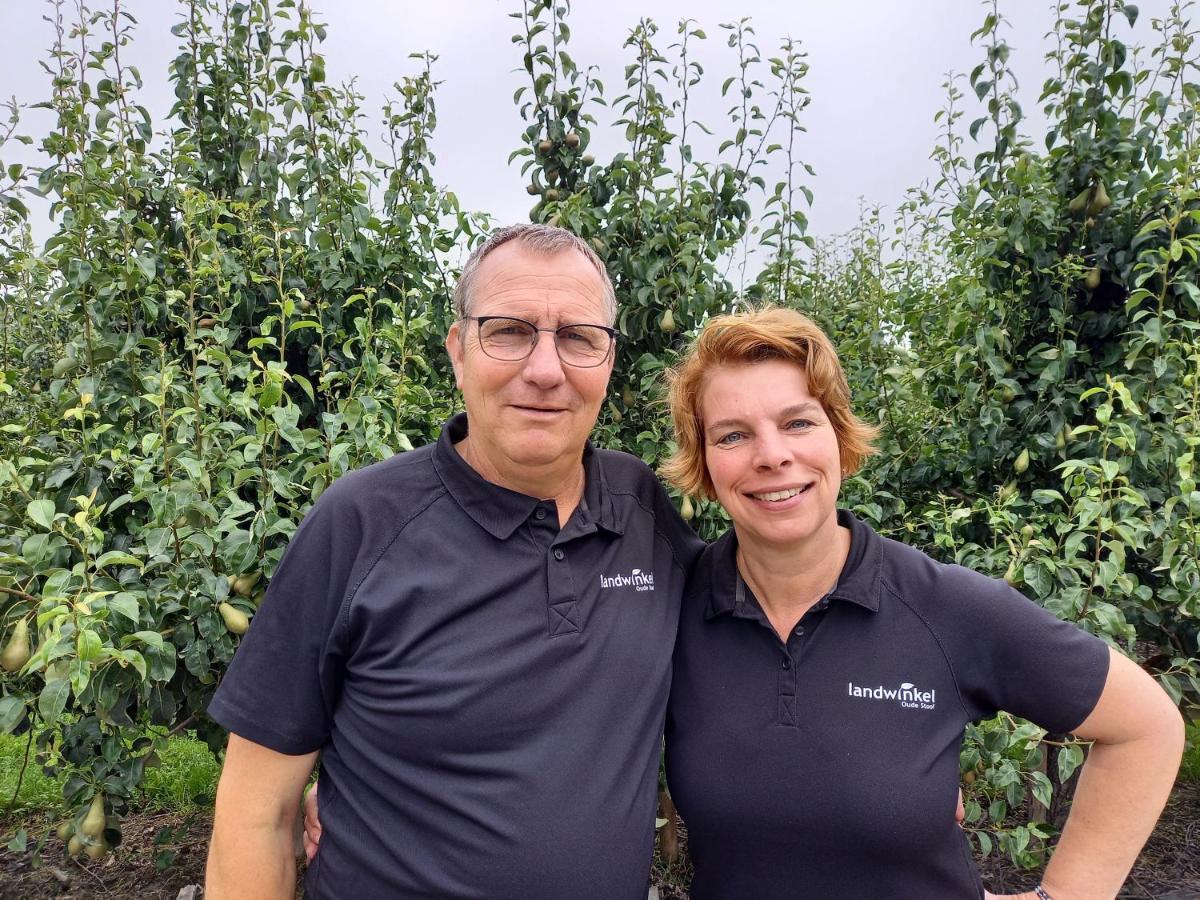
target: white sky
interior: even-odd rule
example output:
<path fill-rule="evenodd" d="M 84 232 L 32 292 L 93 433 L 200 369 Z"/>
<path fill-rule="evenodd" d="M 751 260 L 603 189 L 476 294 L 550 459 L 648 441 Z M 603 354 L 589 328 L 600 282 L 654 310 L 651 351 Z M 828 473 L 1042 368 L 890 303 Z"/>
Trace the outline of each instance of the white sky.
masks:
<path fill-rule="evenodd" d="M 929 156 L 938 136 L 933 114 L 944 105 L 946 72 L 968 73 L 984 56 L 968 39 L 987 13 L 984 5 L 964 0 L 859 0 L 841 5 L 808 1 L 740 0 L 737 4 L 704 0 L 574 0 L 569 51 L 580 68 L 597 63 L 610 102 L 624 91 L 623 66 L 633 58 L 621 45 L 642 14 L 657 21 L 662 51 L 675 40 L 678 18 L 690 15 L 709 37 L 697 47 L 706 75 L 691 103 L 696 117 L 723 138 L 730 129 L 719 84 L 737 69 L 719 24 L 738 16 L 750 16 L 764 59 L 775 54 L 784 35 L 800 40 L 811 68 L 805 83 L 813 98 L 803 120 L 809 132 L 798 141 L 801 157 L 816 169 L 810 234 L 822 237 L 844 232 L 858 221 L 860 201 L 894 208 L 906 191 L 934 174 Z M 530 204 L 517 162 L 505 163 L 524 127 L 511 100 L 513 91 L 529 79 L 520 65 L 520 48 L 509 41 L 518 24 L 507 14 L 519 7 L 519 0 L 310 0 L 320 20 L 329 25 L 324 50 L 330 82 L 357 77 L 366 112 L 378 111 L 396 79 L 417 70 L 408 53 L 429 49 L 440 57 L 433 72 L 439 81 L 435 179 L 457 194 L 465 207 L 490 212 L 502 222 L 526 220 Z M 48 96 L 48 79 L 38 63 L 53 40 L 44 0 L 0 0 L 0 96 L 31 104 Z M 169 32 L 181 6 L 171 0 L 122 0 L 140 24 L 124 61 L 138 66 L 145 82 L 142 101 L 160 130 L 173 98 L 166 67 L 176 52 L 176 40 Z M 1051 3 L 1011 0 L 1001 5 L 1012 24 L 1005 37 L 1013 48 L 1012 65 L 1021 82 L 1018 96 L 1028 118 L 1026 129 L 1040 139 L 1042 130 L 1037 98 L 1047 71 L 1044 35 L 1052 26 Z M 1168 0 L 1147 0 L 1131 43 L 1151 43 L 1150 17 L 1164 15 Z M 620 149 L 616 135 L 599 133 L 589 148 L 601 162 Z M 29 110 L 21 130 L 39 137 L 50 123 L 45 112 Z M 35 233 L 42 240 L 51 233 L 44 208 L 35 210 Z M 967 109 L 962 128 L 980 112 L 964 79 Z M 5 162 L 32 160 L 12 144 L 0 151 Z M 377 147 L 382 127 L 369 120 L 371 143 Z M 598 107 L 592 110 L 606 125 L 611 112 Z"/>

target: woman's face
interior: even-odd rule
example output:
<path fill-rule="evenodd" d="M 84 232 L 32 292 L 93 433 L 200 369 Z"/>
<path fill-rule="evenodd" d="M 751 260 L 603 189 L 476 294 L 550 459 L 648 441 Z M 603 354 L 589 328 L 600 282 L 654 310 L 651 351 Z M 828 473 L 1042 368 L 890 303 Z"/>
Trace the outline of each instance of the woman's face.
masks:
<path fill-rule="evenodd" d="M 841 461 L 836 433 L 821 404 L 810 393 L 805 372 L 795 364 L 780 359 L 720 368 L 709 375 L 700 402 L 706 463 L 719 500 L 737 527 L 739 540 L 788 547 L 814 540 L 831 539 L 836 532 L 836 505 L 841 479 Z"/>

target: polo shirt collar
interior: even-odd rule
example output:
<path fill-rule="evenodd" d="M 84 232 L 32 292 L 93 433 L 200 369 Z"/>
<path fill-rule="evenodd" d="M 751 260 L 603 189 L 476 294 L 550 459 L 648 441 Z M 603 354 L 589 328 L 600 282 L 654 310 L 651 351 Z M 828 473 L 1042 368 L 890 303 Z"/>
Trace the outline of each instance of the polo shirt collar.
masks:
<path fill-rule="evenodd" d="M 882 566 L 882 539 L 869 527 L 846 510 L 840 509 L 836 512 L 838 524 L 851 530 L 851 549 L 837 583 L 825 599 L 851 602 L 872 612 L 879 611 L 879 590 Z M 737 570 L 736 559 L 737 542 L 735 530 L 731 528 L 709 548 L 707 582 L 712 586 L 705 615 L 709 619 L 736 612 L 740 576 Z M 751 596 L 747 589 L 743 596 Z"/>
<path fill-rule="evenodd" d="M 467 413 L 458 413 L 445 423 L 432 454 L 435 470 L 449 493 L 468 516 L 497 539 L 505 540 L 533 514 L 541 499 L 510 490 L 486 480 L 463 459 L 454 446 L 468 435 Z M 585 474 L 584 501 L 572 518 L 572 522 L 582 515 L 585 530 L 603 529 L 617 535 L 623 532 L 601 463 L 589 440 L 582 451 Z"/>

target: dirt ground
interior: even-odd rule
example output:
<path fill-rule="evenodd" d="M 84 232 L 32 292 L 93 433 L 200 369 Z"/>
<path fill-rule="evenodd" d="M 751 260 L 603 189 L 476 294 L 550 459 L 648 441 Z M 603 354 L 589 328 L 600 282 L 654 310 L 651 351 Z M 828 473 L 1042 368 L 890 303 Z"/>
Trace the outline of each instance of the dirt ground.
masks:
<path fill-rule="evenodd" d="M 84 864 L 65 858 L 63 844 L 52 835 L 42 850 L 40 867 L 33 866 L 31 850 L 36 836 L 52 822 L 7 822 L 2 830 L 7 834 L 20 824 L 30 832 L 30 850 L 20 853 L 0 848 L 0 900 L 23 900 L 27 898 L 163 898 L 167 900 L 199 900 L 202 896 L 203 870 L 210 820 L 208 812 L 188 813 L 148 813 L 127 817 L 123 824 L 123 845 L 101 862 Z M 1158 826 L 1120 896 L 1140 900 L 1200 900 L 1200 784 L 1179 784 Z M 1033 884 L 1036 873 L 1018 871 L 994 855 L 980 863 L 988 887 L 995 892 L 1026 890 Z M 653 876 L 663 900 L 681 900 L 685 897 L 686 865 L 667 867 L 658 861 Z"/>

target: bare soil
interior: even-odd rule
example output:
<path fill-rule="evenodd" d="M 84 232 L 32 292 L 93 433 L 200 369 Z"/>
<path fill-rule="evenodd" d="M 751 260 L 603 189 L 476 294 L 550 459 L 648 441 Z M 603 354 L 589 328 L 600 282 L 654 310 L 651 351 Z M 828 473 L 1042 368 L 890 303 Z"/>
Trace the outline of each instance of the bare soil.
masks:
<path fill-rule="evenodd" d="M 30 847 L 22 853 L 0 848 L 0 900 L 24 900 L 28 898 L 163 898 L 167 900 L 199 900 L 202 896 L 203 872 L 211 819 L 208 810 L 191 813 L 140 813 L 124 818 L 122 845 L 98 863 L 67 859 L 62 842 L 51 834 L 35 860 L 33 850 L 38 838 L 57 824 L 49 819 L 0 823 L 7 839 L 18 826 L 30 833 Z M 1178 784 L 1157 828 L 1143 852 L 1120 896 L 1132 900 L 1200 900 L 1200 784 Z M 1036 882 L 1037 873 L 1019 870 L 994 853 L 979 862 L 989 889 L 997 893 L 1026 890 Z M 683 900 L 690 871 L 686 861 L 686 836 L 681 830 L 681 858 L 670 866 L 656 858 L 653 879 L 663 900 Z"/>

